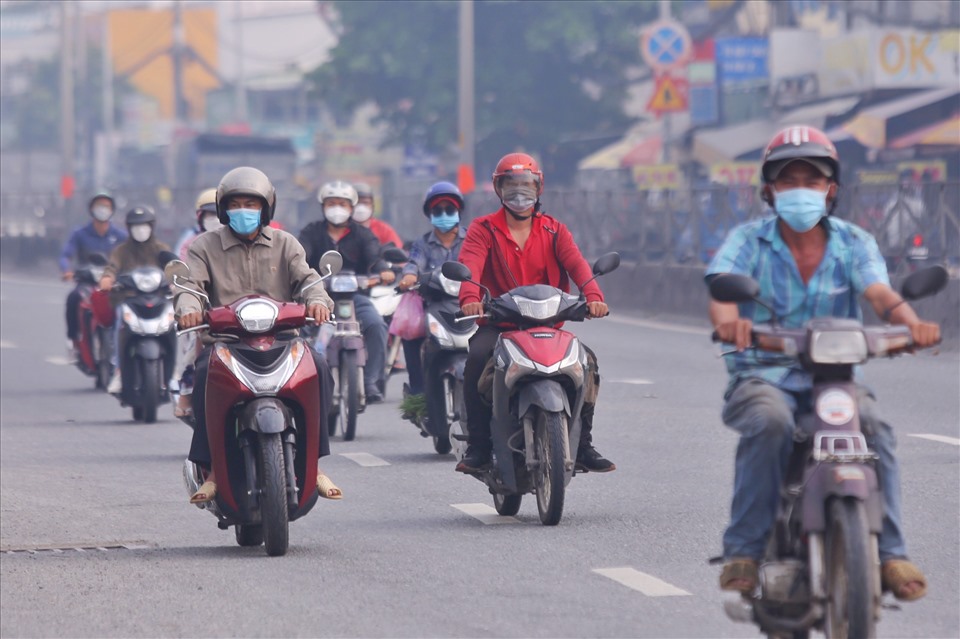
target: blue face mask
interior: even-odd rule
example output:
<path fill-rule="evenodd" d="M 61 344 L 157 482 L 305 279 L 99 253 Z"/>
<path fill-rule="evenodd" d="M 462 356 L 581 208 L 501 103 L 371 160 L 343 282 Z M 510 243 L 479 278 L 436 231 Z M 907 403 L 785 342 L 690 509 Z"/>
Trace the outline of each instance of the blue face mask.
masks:
<path fill-rule="evenodd" d="M 460 223 L 459 212 L 454 212 L 452 213 L 431 214 L 431 224 L 436 228 L 442 232 L 450 231 Z"/>
<path fill-rule="evenodd" d="M 790 228 L 799 233 L 803 233 L 812 229 L 827 212 L 826 207 L 827 192 L 802 188 L 797 188 L 782 192 L 774 192 L 774 202 L 776 212 Z"/>
<path fill-rule="evenodd" d="M 259 228 L 261 219 L 261 211 L 258 209 L 235 209 L 227 211 L 229 220 L 229 225 L 237 234 L 244 235 L 250 235 Z"/>

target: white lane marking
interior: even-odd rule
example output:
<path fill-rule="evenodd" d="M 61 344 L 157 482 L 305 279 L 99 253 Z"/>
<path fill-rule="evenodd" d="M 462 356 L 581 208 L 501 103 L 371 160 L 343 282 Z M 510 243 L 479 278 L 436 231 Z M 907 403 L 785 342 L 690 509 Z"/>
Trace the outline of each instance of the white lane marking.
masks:
<path fill-rule="evenodd" d="M 656 321 L 628 317 L 616 316 L 610 315 L 604 321 L 611 321 L 616 323 L 647 328 L 687 334 L 708 336 L 712 333 L 711 329 L 692 326 L 687 326 Z"/>
<path fill-rule="evenodd" d="M 639 378 L 631 378 L 629 379 L 618 379 L 608 380 L 612 383 L 617 383 L 637 385 L 650 385 L 654 383 L 652 380 L 650 380 Z"/>
<path fill-rule="evenodd" d="M 493 507 L 480 503 L 466 503 L 464 504 L 451 504 L 451 506 L 487 525 L 516 524 L 521 524 L 522 522 L 511 516 L 500 516 Z"/>
<path fill-rule="evenodd" d="M 960 439 L 944 436 L 932 434 L 909 434 L 909 436 L 953 445 L 960 446 Z"/>
<path fill-rule="evenodd" d="M 11 349 L 16 348 L 16 345 L 12 342 L 5 340 L 0 340 L 0 349 Z"/>
<path fill-rule="evenodd" d="M 692 594 L 657 578 L 628 567 L 600 568 L 591 571 L 608 578 L 650 597 L 679 596 L 688 596 Z"/>
<path fill-rule="evenodd" d="M 363 452 L 359 452 L 357 453 L 340 453 L 340 455 L 349 459 L 361 466 L 366 467 L 389 466 L 390 464 L 384 460 L 371 454 Z"/>
<path fill-rule="evenodd" d="M 46 362 L 51 364 L 64 366 L 72 364 L 66 357 L 58 356 L 46 357 L 45 360 Z"/>

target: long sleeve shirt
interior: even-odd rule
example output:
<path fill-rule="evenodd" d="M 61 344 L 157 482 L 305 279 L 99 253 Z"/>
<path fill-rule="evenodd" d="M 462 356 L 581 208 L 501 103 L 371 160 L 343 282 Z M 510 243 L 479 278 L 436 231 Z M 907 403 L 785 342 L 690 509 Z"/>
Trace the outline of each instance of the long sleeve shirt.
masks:
<path fill-rule="evenodd" d="M 489 288 L 492 296 L 497 297 L 514 288 L 525 285 L 546 284 L 568 291 L 571 278 L 582 291 L 589 302 L 603 301 L 603 295 L 596 281 L 587 282 L 593 277 L 591 268 L 583 257 L 567 227 L 553 218 L 542 213 L 535 214 L 530 235 L 522 249 L 514 240 L 507 225 L 505 210 L 501 210 L 475 220 L 470 225 L 460 250 L 459 261 L 470 268 L 474 280 Z M 460 305 L 481 301 L 481 292 L 478 286 L 464 281 L 460 289 Z"/>
<path fill-rule="evenodd" d="M 326 251 L 333 250 L 338 251 L 343 259 L 343 270 L 365 275 L 370 274 L 379 259 L 380 245 L 375 235 L 369 230 L 352 220 L 348 222 L 347 233 L 336 242 L 328 233 L 326 220 L 309 223 L 300 233 L 299 240 L 305 250 L 307 263 L 314 269 L 318 268 L 319 259 Z"/>
<path fill-rule="evenodd" d="M 142 266 L 153 266 L 162 267 L 159 258 L 160 252 L 170 250 L 168 245 L 157 240 L 155 236 L 144 242 L 138 242 L 132 239 L 128 239 L 115 248 L 110 255 L 109 262 L 105 268 L 103 274 L 112 278 L 116 278 L 117 274 L 126 272 Z"/>
<path fill-rule="evenodd" d="M 460 249 L 467 232 L 465 227 L 461 225 L 453 242 L 449 248 L 444 246 L 433 229 L 414 242 L 409 253 L 409 260 L 402 270 L 402 275 L 411 274 L 417 275 L 421 273 L 437 269 L 446 261 L 456 261 L 459 255 Z"/>
<path fill-rule="evenodd" d="M 84 264 L 92 253 L 98 253 L 108 257 L 118 245 L 127 239 L 127 233 L 122 229 L 111 224 L 104 235 L 98 235 L 92 222 L 74 229 L 63 247 L 59 260 L 59 266 L 62 272 L 68 272 L 71 268 L 71 263 Z"/>
<path fill-rule="evenodd" d="M 369 229 L 377 238 L 381 246 L 386 246 L 391 243 L 398 248 L 403 248 L 403 241 L 393 227 L 381 220 L 376 218 L 371 218 Z"/>
<path fill-rule="evenodd" d="M 281 302 L 292 302 L 304 287 L 319 280 L 319 274 L 307 265 L 303 248 L 294 236 L 281 230 L 264 226 L 253 241 L 246 241 L 237 237 L 227 225 L 217 230 L 206 232 L 197 237 L 189 249 L 187 263 L 191 271 L 190 280 L 208 295 L 212 306 L 227 306 L 245 295 L 260 294 Z M 201 302 L 195 296 L 178 290 L 176 304 L 177 317 L 202 310 Z M 304 291 L 304 304 L 321 303 L 332 309 L 333 303 L 321 284 L 317 284 Z"/>

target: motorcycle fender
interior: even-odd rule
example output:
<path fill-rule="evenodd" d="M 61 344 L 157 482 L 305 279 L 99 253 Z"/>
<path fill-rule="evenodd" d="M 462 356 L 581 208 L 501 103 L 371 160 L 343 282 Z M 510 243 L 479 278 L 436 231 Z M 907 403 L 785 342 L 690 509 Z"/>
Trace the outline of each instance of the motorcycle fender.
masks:
<path fill-rule="evenodd" d="M 259 398 L 250 402 L 240 411 L 239 420 L 239 426 L 241 430 L 249 430 L 265 434 L 280 433 L 284 432 L 292 422 L 291 416 L 283 402 L 275 398 Z"/>
<path fill-rule="evenodd" d="M 349 337 L 335 337 L 331 339 L 327 346 L 326 354 L 329 365 L 334 368 L 339 366 L 340 352 L 346 350 L 354 350 L 358 352 L 358 365 L 362 367 L 366 365 L 366 353 L 364 347 L 363 338 L 359 336 L 351 336 Z"/>
<path fill-rule="evenodd" d="M 882 525 L 882 503 L 875 470 L 868 465 L 855 463 L 821 463 L 809 470 L 805 478 L 805 486 L 802 500 L 802 519 L 804 532 L 824 532 L 826 525 L 826 504 L 829 499 L 835 497 L 848 497 L 863 501 L 866 507 L 868 523 L 871 532 L 880 533 Z"/>
<path fill-rule="evenodd" d="M 154 339 L 143 339 L 136 342 L 134 353 L 140 358 L 149 360 L 158 359 L 161 357 L 161 349 L 159 341 Z"/>
<path fill-rule="evenodd" d="M 567 395 L 560 383 L 550 379 L 543 379 L 524 385 L 520 390 L 518 397 L 518 415 L 523 418 L 531 406 L 537 406 L 546 412 L 564 412 L 570 417 L 571 412 Z"/>

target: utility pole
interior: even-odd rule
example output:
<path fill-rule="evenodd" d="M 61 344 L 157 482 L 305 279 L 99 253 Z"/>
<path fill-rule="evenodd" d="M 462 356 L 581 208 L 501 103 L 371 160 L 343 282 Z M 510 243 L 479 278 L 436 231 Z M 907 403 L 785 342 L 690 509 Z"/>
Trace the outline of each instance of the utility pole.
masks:
<path fill-rule="evenodd" d="M 114 113 L 115 109 L 114 102 L 114 80 L 110 31 L 109 11 L 105 11 L 102 15 L 101 53 L 102 51 L 101 69 L 103 92 L 103 112 L 102 112 L 104 136 L 103 150 L 104 154 L 104 174 L 101 179 L 106 180 L 113 175 L 114 167 L 113 155 L 114 151 L 114 134 L 115 128 Z"/>
<path fill-rule="evenodd" d="M 74 6 L 73 23 L 76 50 L 75 65 L 75 89 L 79 96 L 75 106 L 79 107 L 76 122 L 76 132 L 79 145 L 79 169 L 84 180 L 82 186 L 88 187 L 87 181 L 89 174 L 90 159 L 92 155 L 92 114 L 89 107 L 91 96 L 89 89 L 88 74 L 88 46 L 82 4 L 78 3 Z"/>
<path fill-rule="evenodd" d="M 672 131 L 672 117 L 670 113 L 663 113 L 663 137 L 662 141 L 663 161 L 665 164 L 669 164 L 671 159 Z M 671 17 L 670 8 L 670 0 L 659 0 L 660 20 L 667 20 Z"/>
<path fill-rule="evenodd" d="M 171 53 L 173 70 L 174 94 L 174 119 L 177 128 L 185 124 L 188 116 L 183 90 L 183 56 L 185 48 L 185 33 L 182 18 L 182 0 L 175 0 L 173 7 L 173 45 Z"/>
<path fill-rule="evenodd" d="M 458 121 L 460 152 L 460 162 L 458 170 L 458 185 L 465 194 L 473 191 L 475 186 L 475 128 L 474 67 L 474 0 L 459 0 L 459 61 L 458 84 Z"/>
<path fill-rule="evenodd" d="M 75 165 L 75 139 L 73 63 L 73 55 L 72 2 L 62 2 L 60 20 L 60 119 L 61 157 L 61 194 L 65 199 L 64 203 L 65 215 L 69 215 L 70 204 L 73 193 Z"/>
<path fill-rule="evenodd" d="M 244 63 L 244 54 L 243 45 L 244 41 L 242 9 L 242 2 L 239 0 L 234 0 L 233 6 L 234 12 L 234 31 L 232 37 L 236 39 L 237 45 L 235 49 L 235 54 L 237 57 L 237 76 L 235 80 L 234 111 L 234 119 L 236 123 L 246 122 L 247 118 Z"/>

